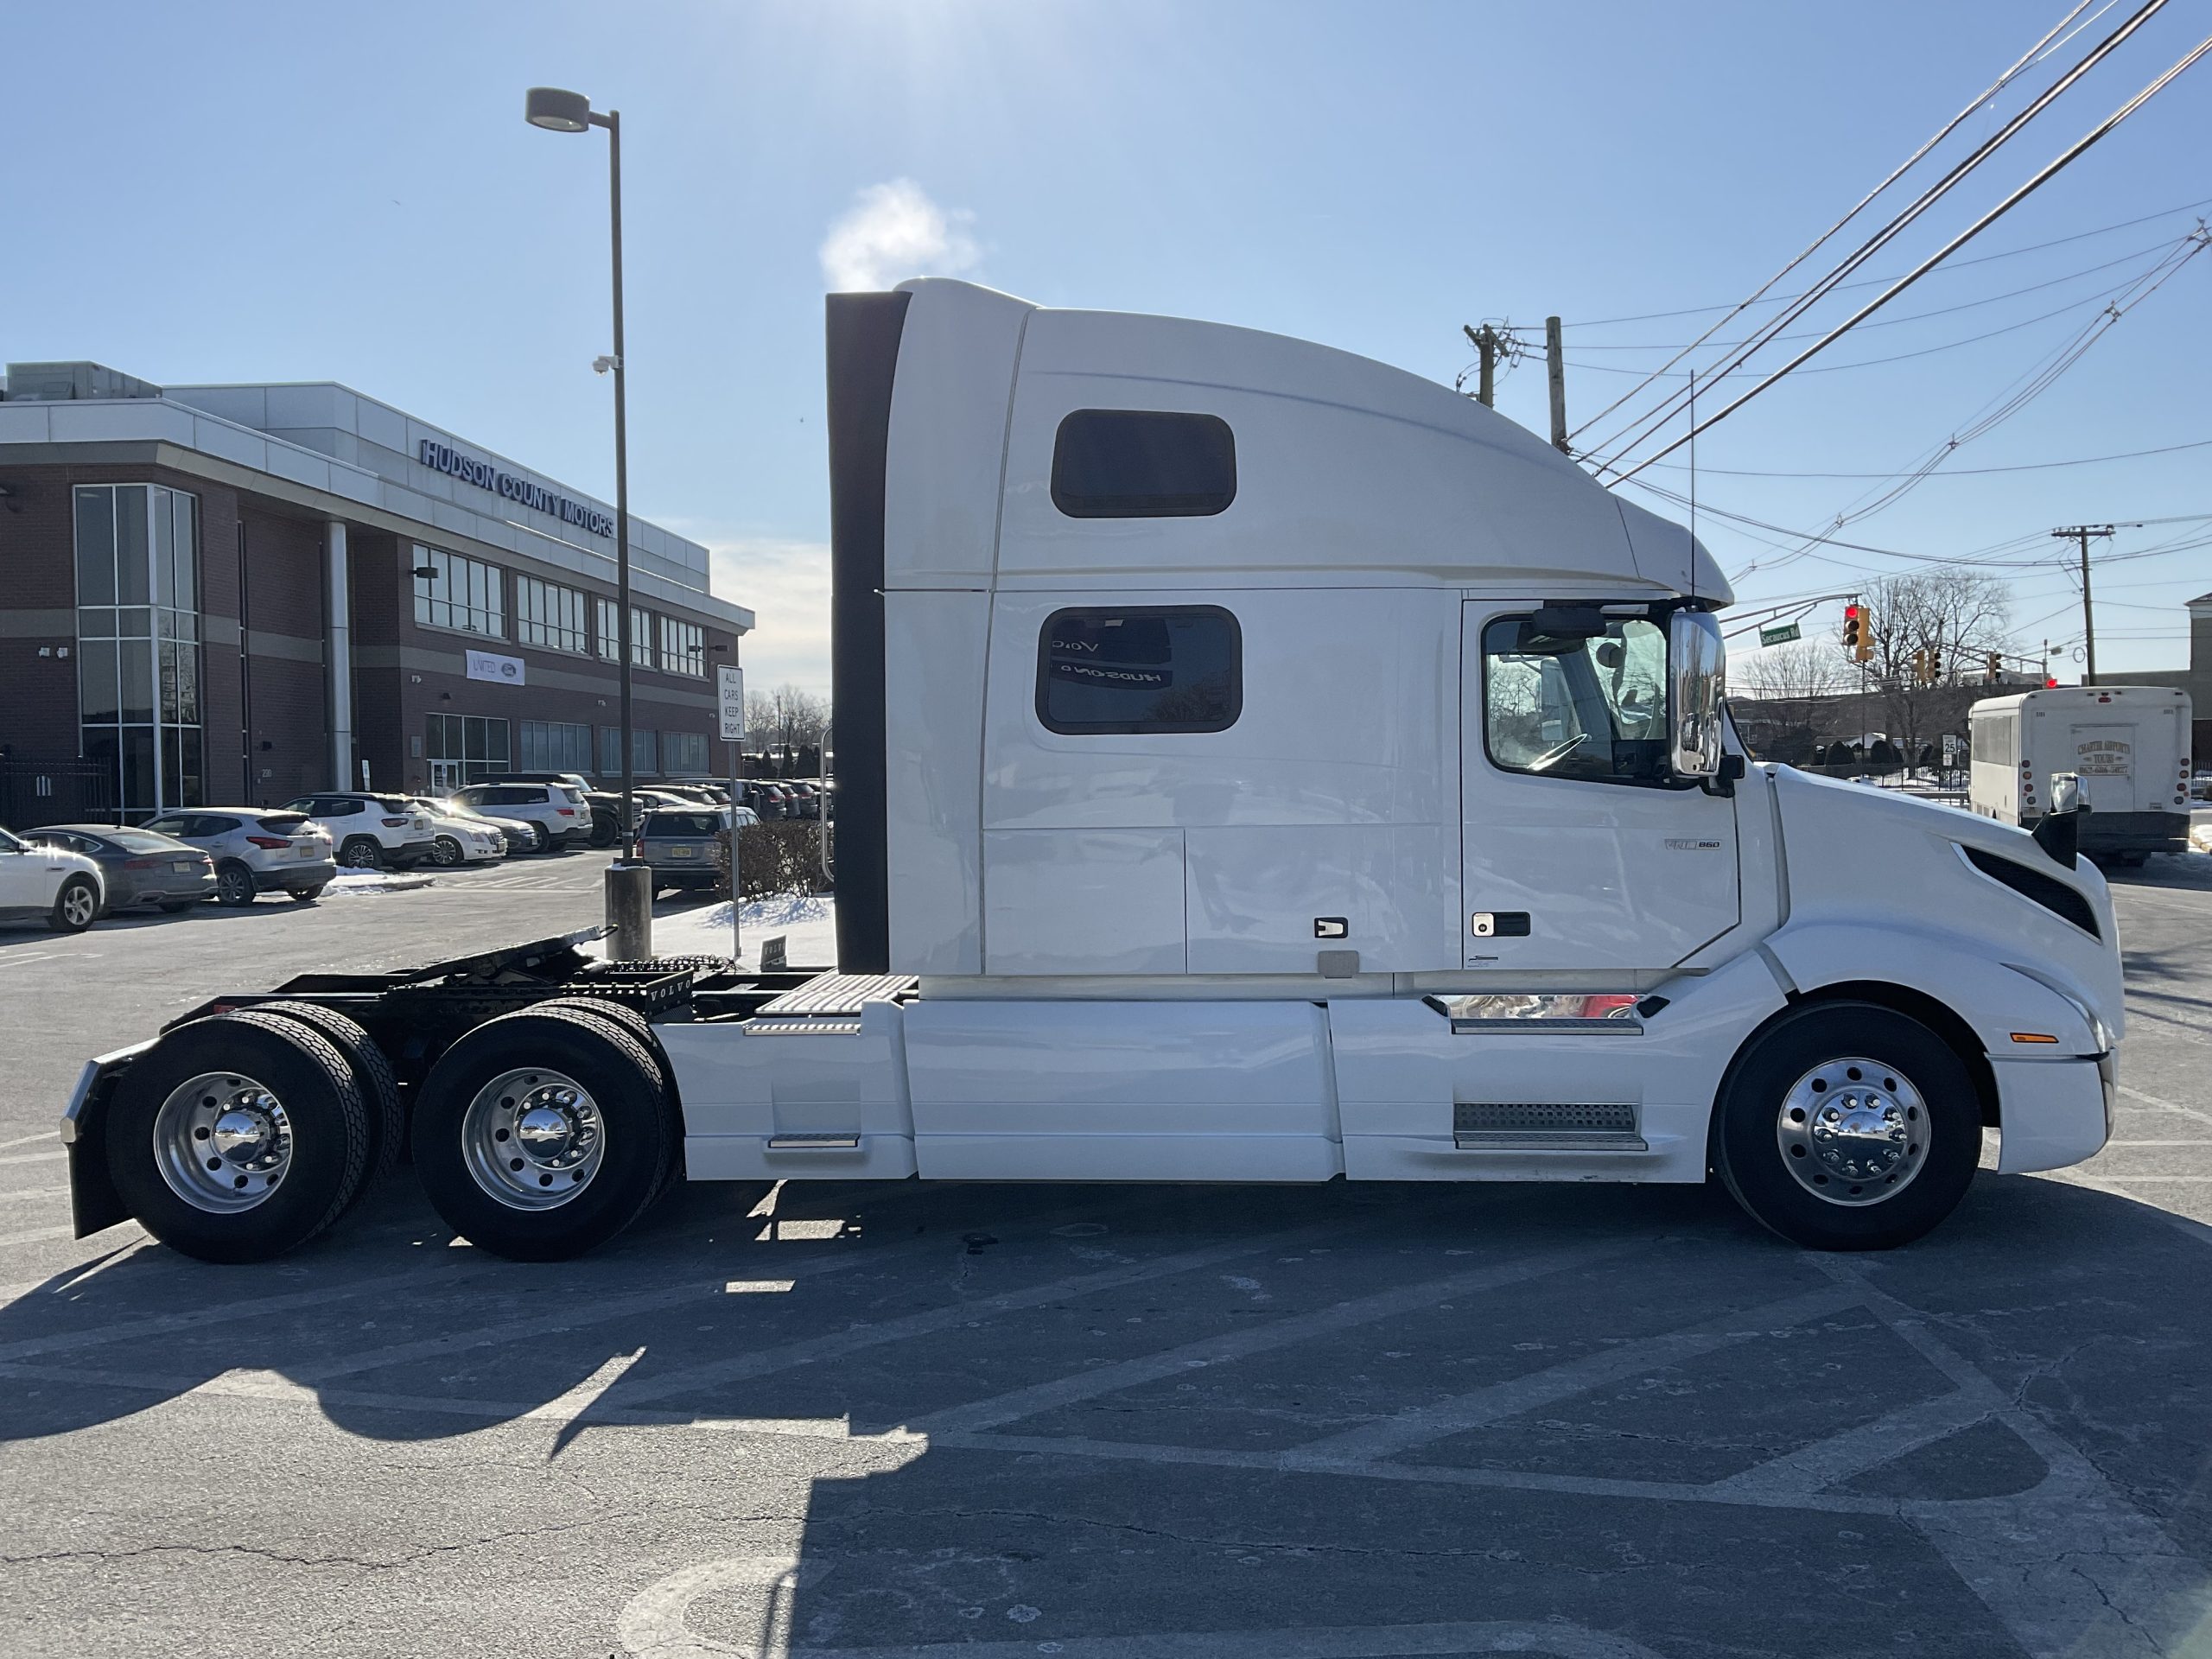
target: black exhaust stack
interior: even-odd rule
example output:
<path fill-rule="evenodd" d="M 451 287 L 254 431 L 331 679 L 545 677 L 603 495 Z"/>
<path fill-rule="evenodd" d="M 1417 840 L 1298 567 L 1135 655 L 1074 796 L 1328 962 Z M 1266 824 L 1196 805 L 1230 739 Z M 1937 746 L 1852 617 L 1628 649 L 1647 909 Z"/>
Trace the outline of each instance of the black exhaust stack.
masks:
<path fill-rule="evenodd" d="M 885 491 L 888 424 L 899 346 L 910 296 L 904 293 L 830 294 L 826 304 L 829 458 L 831 493 L 832 661 L 836 762 L 835 858 L 838 967 L 844 973 L 888 972 L 887 772 L 885 645 Z"/>

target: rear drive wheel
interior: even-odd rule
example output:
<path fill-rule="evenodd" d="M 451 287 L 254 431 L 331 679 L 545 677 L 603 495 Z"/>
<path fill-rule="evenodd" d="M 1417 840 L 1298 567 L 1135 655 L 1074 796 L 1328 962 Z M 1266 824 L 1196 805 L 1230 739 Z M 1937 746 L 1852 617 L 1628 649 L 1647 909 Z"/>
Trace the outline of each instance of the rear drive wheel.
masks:
<path fill-rule="evenodd" d="M 538 1012 L 608 1022 L 624 1032 L 645 1051 L 655 1069 L 667 1107 L 671 1127 L 666 1154 L 656 1185 L 656 1193 L 664 1192 L 682 1177 L 683 1170 L 681 1101 L 675 1076 L 645 1015 L 632 1007 L 607 999 L 577 996 L 553 998 L 536 1006 Z"/>
<path fill-rule="evenodd" d="M 219 904 L 228 908 L 252 904 L 258 892 L 251 869 L 240 863 L 227 863 L 219 867 L 217 873 L 216 898 Z"/>
<path fill-rule="evenodd" d="M 369 1132 L 364 1173 L 354 1196 L 356 1199 L 390 1173 L 397 1161 L 404 1137 L 404 1116 L 395 1074 L 385 1055 L 363 1026 L 346 1014 L 313 1003 L 283 1001 L 255 1005 L 254 1012 L 289 1020 L 321 1036 L 344 1057 L 364 1104 Z"/>
<path fill-rule="evenodd" d="M 250 1009 L 194 1020 L 169 1033 L 120 1079 L 106 1140 L 111 1175 L 128 1210 L 152 1235 L 184 1254 L 218 1262 L 257 1262 L 295 1249 L 328 1225 L 355 1195 L 366 1167 L 370 1135 L 367 1109 L 345 1056 L 321 1036 L 293 1020 Z"/>
<path fill-rule="evenodd" d="M 451 836 L 441 835 L 435 837 L 431 855 L 431 862 L 440 867 L 453 868 L 461 865 L 464 860 L 463 850 L 458 840 Z"/>
<path fill-rule="evenodd" d="M 382 846 L 372 836 L 354 836 L 346 838 L 340 847 L 338 862 L 350 868 L 373 869 L 380 868 L 385 861 Z"/>
<path fill-rule="evenodd" d="M 48 918 L 48 925 L 54 931 L 73 934 L 87 930 L 100 912 L 100 896 L 96 884 L 89 876 L 77 874 L 67 877 L 56 896 Z"/>
<path fill-rule="evenodd" d="M 1791 1242 L 1810 1249 L 1851 1250 L 1890 1249 L 1921 1237 L 1948 1216 L 1967 1192 L 1978 1165 L 1981 1140 L 1980 1103 L 1968 1069 L 1949 1046 L 1918 1020 L 1875 1004 L 1833 1001 L 1792 1013 L 1762 1033 L 1738 1056 L 1722 1087 L 1713 1135 L 1713 1163 L 1731 1193 L 1755 1219 Z"/>
<path fill-rule="evenodd" d="M 520 1260 L 566 1260 L 604 1243 L 633 1222 L 660 1189 L 670 1158 L 674 1119 L 657 1060 L 626 1030 L 592 1012 L 542 1006 L 477 1027 L 447 1051 L 417 1094 L 411 1139 L 418 1173 L 431 1202 L 446 1223 L 481 1249 Z"/>

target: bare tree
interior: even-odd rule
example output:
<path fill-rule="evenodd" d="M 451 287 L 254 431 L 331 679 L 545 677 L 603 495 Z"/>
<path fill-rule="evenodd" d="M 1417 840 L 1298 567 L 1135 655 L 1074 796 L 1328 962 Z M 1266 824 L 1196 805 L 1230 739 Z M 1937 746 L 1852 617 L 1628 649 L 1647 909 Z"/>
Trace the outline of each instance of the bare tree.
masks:
<path fill-rule="evenodd" d="M 830 721 L 830 704 L 826 699 L 788 683 L 770 691 L 749 694 L 747 699 L 747 737 L 759 751 L 767 753 L 775 775 L 786 777 L 794 773 L 801 750 L 818 748 Z"/>
<path fill-rule="evenodd" d="M 1851 683 L 1833 645 L 1816 640 L 1802 640 L 1732 656 L 1727 671 L 1731 696 L 1758 702 L 1799 702 L 1831 696 L 1847 688 Z"/>
<path fill-rule="evenodd" d="M 1940 569 L 1879 579 L 1863 595 L 1874 654 L 1865 666 L 1871 689 L 1879 695 L 1891 739 L 1910 766 L 1936 735 L 1959 724 L 1973 696 L 1961 696 L 1961 687 L 1980 681 L 1984 653 L 2009 647 L 2010 593 L 2005 582 L 1988 574 Z M 1837 660 L 1855 684 L 1859 668 L 1837 645 Z"/>

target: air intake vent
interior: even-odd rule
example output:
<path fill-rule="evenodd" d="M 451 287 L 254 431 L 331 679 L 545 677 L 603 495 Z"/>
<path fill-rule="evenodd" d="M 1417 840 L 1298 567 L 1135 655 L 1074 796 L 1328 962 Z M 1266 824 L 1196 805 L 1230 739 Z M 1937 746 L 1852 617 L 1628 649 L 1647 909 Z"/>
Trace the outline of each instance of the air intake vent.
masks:
<path fill-rule="evenodd" d="M 2101 937 L 2093 909 L 2085 897 L 2071 886 L 2022 863 L 1975 848 L 1961 846 L 1961 851 L 1969 862 L 1984 874 L 2094 937 Z"/>

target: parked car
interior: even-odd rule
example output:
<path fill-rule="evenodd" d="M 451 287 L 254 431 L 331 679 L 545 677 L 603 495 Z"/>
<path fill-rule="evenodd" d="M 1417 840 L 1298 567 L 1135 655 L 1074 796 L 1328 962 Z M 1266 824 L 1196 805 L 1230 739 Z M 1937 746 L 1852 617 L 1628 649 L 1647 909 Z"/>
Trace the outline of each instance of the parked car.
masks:
<path fill-rule="evenodd" d="M 448 812 L 439 804 L 423 798 L 407 798 L 408 807 L 428 821 L 433 840 L 430 863 L 448 868 L 472 862 L 497 861 L 507 856 L 509 841 L 502 826 L 488 818 L 461 817 Z"/>
<path fill-rule="evenodd" d="M 283 810 L 306 813 L 330 834 L 336 845 L 338 864 L 347 868 L 404 869 L 430 860 L 435 849 L 429 817 L 404 798 L 346 792 L 331 792 L 302 796 L 285 804 Z"/>
<path fill-rule="evenodd" d="M 727 805 L 730 804 L 730 784 L 728 779 L 671 779 L 667 786 L 698 794 L 714 804 Z"/>
<path fill-rule="evenodd" d="M 620 791 L 594 787 L 584 775 L 577 772 L 523 772 L 499 773 L 499 782 L 560 784 L 581 791 L 590 810 L 590 845 L 602 848 L 613 845 L 620 835 Z"/>
<path fill-rule="evenodd" d="M 33 845 L 0 829 L 0 912 L 16 918 L 41 918 L 56 931 L 79 932 L 89 927 L 102 912 L 106 894 L 100 865 L 90 856 L 57 846 Z"/>
<path fill-rule="evenodd" d="M 438 813 L 463 823 L 480 823 L 501 836 L 507 855 L 535 854 L 546 850 L 550 842 L 542 825 L 528 818 L 502 815 L 499 811 L 476 808 L 455 798 L 431 804 Z"/>
<path fill-rule="evenodd" d="M 645 817 L 639 844 L 644 861 L 652 872 L 654 898 L 667 889 L 714 887 L 722 880 L 721 853 L 718 838 L 733 826 L 758 823 L 758 818 L 748 808 L 700 807 L 657 809 Z"/>
<path fill-rule="evenodd" d="M 332 836 L 300 811 L 248 807 L 217 807 L 166 814 L 143 826 L 149 830 L 184 842 L 209 855 L 214 867 L 216 901 L 229 907 L 249 905 L 262 893 L 283 892 L 297 902 L 310 902 L 319 897 L 337 874 Z"/>
<path fill-rule="evenodd" d="M 783 787 L 794 797 L 794 816 L 810 819 L 821 817 L 822 801 L 817 785 L 810 780 L 793 779 L 784 781 Z"/>
<path fill-rule="evenodd" d="M 783 819 L 795 816 L 792 796 L 779 782 L 762 779 L 753 781 L 747 785 L 748 797 L 745 804 L 752 807 L 763 820 Z"/>
<path fill-rule="evenodd" d="M 569 784 L 528 782 L 518 783 L 503 780 L 471 785 L 456 792 L 454 800 L 501 815 L 526 818 L 542 826 L 550 849 L 561 850 L 588 842 L 592 834 L 590 812 L 583 790 Z"/>
<path fill-rule="evenodd" d="M 169 836 L 140 828 L 97 824 L 46 826 L 29 833 L 32 840 L 91 857 L 99 867 L 105 887 L 106 914 L 149 905 L 175 914 L 213 897 L 217 885 L 213 861 L 206 852 Z"/>

